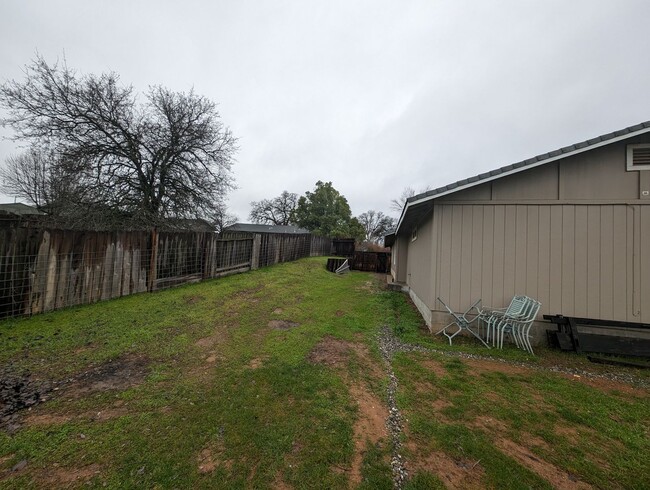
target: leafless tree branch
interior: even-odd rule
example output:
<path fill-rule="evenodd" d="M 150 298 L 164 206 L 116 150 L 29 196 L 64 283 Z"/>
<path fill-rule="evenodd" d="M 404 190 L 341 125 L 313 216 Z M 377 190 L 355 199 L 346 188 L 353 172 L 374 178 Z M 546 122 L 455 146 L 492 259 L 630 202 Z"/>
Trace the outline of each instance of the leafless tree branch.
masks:
<path fill-rule="evenodd" d="M 31 146 L 29 152 L 10 161 L 2 174 L 5 188 L 39 206 L 56 210 L 50 188 L 45 184 L 58 176 L 74 176 L 79 184 L 68 188 L 67 210 L 76 205 L 80 211 L 92 208 L 103 213 L 151 226 L 171 218 L 207 218 L 223 214 L 224 195 L 235 186 L 231 171 L 238 143 L 229 129 L 224 126 L 213 102 L 192 92 L 174 92 L 159 86 L 150 87 L 143 102 L 139 104 L 132 86 L 122 86 L 114 73 L 80 76 L 64 63 L 49 65 L 42 57 L 38 56 L 25 70 L 25 81 L 7 81 L 0 86 L 0 103 L 9 113 L 0 123 L 14 130 L 14 138 Z"/>

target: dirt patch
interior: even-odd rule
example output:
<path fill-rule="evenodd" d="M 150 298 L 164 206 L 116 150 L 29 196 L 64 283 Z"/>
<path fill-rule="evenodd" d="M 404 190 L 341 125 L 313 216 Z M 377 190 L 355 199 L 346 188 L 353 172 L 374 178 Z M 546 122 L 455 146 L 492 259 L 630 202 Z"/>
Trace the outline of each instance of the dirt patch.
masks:
<path fill-rule="evenodd" d="M 248 365 L 249 369 L 256 369 L 260 368 L 263 364 L 265 360 L 264 358 L 253 358 Z"/>
<path fill-rule="evenodd" d="M 350 343 L 330 336 L 325 336 L 310 352 L 307 357 L 308 361 L 313 364 L 318 364 L 330 366 L 342 366 L 349 358 L 351 348 Z"/>
<path fill-rule="evenodd" d="M 430 407 L 435 414 L 440 414 L 443 410 L 453 405 L 452 403 L 446 400 L 442 399 L 436 399 L 435 401 L 431 402 Z"/>
<path fill-rule="evenodd" d="M 46 487 L 53 488 L 59 488 L 73 484 L 87 481 L 101 474 L 101 467 L 97 464 L 93 464 L 79 468 L 67 468 L 55 467 L 49 468 L 40 475 L 38 479 L 44 482 Z"/>
<path fill-rule="evenodd" d="M 466 359 L 464 360 L 471 368 L 469 373 L 477 376 L 485 372 L 498 372 L 511 375 L 524 375 L 529 374 L 533 371 L 527 367 L 517 366 L 503 362 L 493 361 L 481 359 Z"/>
<path fill-rule="evenodd" d="M 283 313 L 283 309 L 281 308 L 276 308 L 273 312 L 273 314 L 278 315 L 282 314 Z"/>
<path fill-rule="evenodd" d="M 553 428 L 553 432 L 557 435 L 567 440 L 570 445 L 578 445 L 583 438 L 594 438 L 596 435 L 596 430 L 582 426 L 580 430 L 572 426 L 557 424 Z M 610 455 L 619 451 L 625 451 L 626 449 L 622 442 L 615 440 L 609 440 L 607 447 L 603 447 L 597 454 L 591 454 L 590 459 L 600 467 L 608 471 L 612 468 L 609 459 Z M 548 443 L 544 449 L 548 450 Z M 528 440 L 526 437 L 524 440 Z"/>
<path fill-rule="evenodd" d="M 379 289 L 377 281 L 365 281 L 363 285 L 357 286 L 356 289 L 358 291 L 368 291 L 375 292 Z"/>
<path fill-rule="evenodd" d="M 549 482 L 553 488 L 562 490 L 579 489 L 588 489 L 593 488 L 588 484 L 580 480 L 575 476 L 560 469 L 554 465 L 543 460 L 534 455 L 529 449 L 514 442 L 508 439 L 498 437 L 495 440 L 495 446 L 508 456 L 513 458 L 524 466 Z"/>
<path fill-rule="evenodd" d="M 120 407 L 108 408 L 97 412 L 92 416 L 93 420 L 98 421 L 103 421 L 110 420 L 124 416 L 130 413 L 127 407 Z"/>
<path fill-rule="evenodd" d="M 286 320 L 272 320 L 268 323 L 268 327 L 278 330 L 286 330 L 294 328 L 299 326 L 299 324 L 298 323 Z"/>
<path fill-rule="evenodd" d="M 199 466 L 198 467 L 198 471 L 203 474 L 210 473 L 216 469 L 217 465 L 213 457 L 212 451 L 207 448 L 203 448 L 199 453 L 197 458 Z"/>
<path fill-rule="evenodd" d="M 578 430 L 574 427 L 562 425 L 555 425 L 553 429 L 554 433 L 567 439 L 568 443 L 574 444 L 578 443 L 579 439 L 579 434 Z"/>
<path fill-rule="evenodd" d="M 80 356 L 85 353 L 92 351 L 94 347 L 93 344 L 89 343 L 89 344 L 84 345 L 74 349 L 73 354 L 76 356 Z"/>
<path fill-rule="evenodd" d="M 362 367 L 364 372 L 369 374 L 376 379 L 380 379 L 386 376 L 385 372 L 381 367 L 380 361 L 374 360 L 371 355 L 368 346 L 360 341 L 349 343 L 350 348 L 354 353 L 357 360 Z"/>
<path fill-rule="evenodd" d="M 337 310 L 335 313 L 336 318 L 337 317 L 341 317 L 344 316 L 345 313 L 341 310 Z"/>
<path fill-rule="evenodd" d="M 117 390 L 122 391 L 142 383 L 149 372 L 149 360 L 145 357 L 141 356 L 127 355 L 111 360 L 109 360 L 74 377 L 72 383 L 65 388 L 65 396 L 79 397 L 90 393 Z"/>
<path fill-rule="evenodd" d="M 3 456 L 0 456 L 0 466 L 2 466 L 9 461 L 15 457 L 15 455 L 14 453 L 10 453 Z"/>
<path fill-rule="evenodd" d="M 478 428 L 491 433 L 502 433 L 508 430 L 506 424 L 499 420 L 492 417 L 483 415 L 484 416 L 479 416 L 469 423 L 467 424 L 471 427 Z"/>
<path fill-rule="evenodd" d="M 372 359 L 368 348 L 364 343 L 358 342 L 350 342 L 338 339 L 331 336 L 325 336 L 310 352 L 307 357 L 308 361 L 313 364 L 319 364 L 334 367 L 343 367 L 353 354 L 364 369 L 363 371 L 370 374 L 375 378 L 382 378 L 385 374 L 380 367 L 379 364 Z"/>
<path fill-rule="evenodd" d="M 386 420 L 388 417 L 388 411 L 385 405 L 372 393 L 361 384 L 358 383 L 350 385 L 350 394 L 357 404 L 358 408 L 358 417 L 353 429 L 354 433 L 353 437 L 355 448 L 350 475 L 350 481 L 355 486 L 361 483 L 362 478 L 361 469 L 364 455 L 366 450 L 367 444 L 376 445 L 388 437 L 388 432 L 386 426 Z"/>
<path fill-rule="evenodd" d="M 215 364 L 218 358 L 217 354 L 213 352 L 208 355 L 205 360 L 207 364 Z"/>
<path fill-rule="evenodd" d="M 430 393 L 435 389 L 432 384 L 427 381 L 418 380 L 413 382 L 413 388 L 414 386 L 416 392 L 419 393 Z"/>
<path fill-rule="evenodd" d="M 256 294 L 263 290 L 265 286 L 263 283 L 259 285 L 248 289 L 241 290 L 233 294 L 231 298 L 249 301 L 258 302 L 257 298 L 253 298 Z"/>
<path fill-rule="evenodd" d="M 364 456 L 368 446 L 382 444 L 389 436 L 386 424 L 388 416 L 388 410 L 384 402 L 380 399 L 360 381 L 351 379 L 345 367 L 351 355 L 355 357 L 363 367 L 363 371 L 370 374 L 375 378 L 384 377 L 384 373 L 371 358 L 368 348 L 365 344 L 358 342 L 348 342 L 326 335 L 308 354 L 307 359 L 310 363 L 329 366 L 338 369 L 346 382 L 351 398 L 357 405 L 358 412 L 356 421 L 353 428 L 353 440 L 355 447 L 350 469 L 337 466 L 333 466 L 331 470 L 338 473 L 345 472 L 349 474 L 350 482 L 353 487 L 361 483 L 362 479 L 361 469 Z"/>
<path fill-rule="evenodd" d="M 205 300 L 205 297 L 200 295 L 189 295 L 191 296 L 186 296 L 185 295 L 184 300 L 187 305 L 192 305 L 200 302 Z"/>
<path fill-rule="evenodd" d="M 428 360 L 421 361 L 421 365 L 428 370 L 433 372 L 437 378 L 441 378 L 447 375 L 447 370 L 440 361 L 430 360 L 432 359 L 426 359 Z"/>
<path fill-rule="evenodd" d="M 195 346 L 196 346 L 202 349 L 210 349 L 216 345 L 221 344 L 227 340 L 229 336 L 228 327 L 224 326 L 218 326 L 212 334 L 206 337 L 200 338 L 195 342 Z"/>
<path fill-rule="evenodd" d="M 502 401 L 502 397 L 498 394 L 494 392 L 490 391 L 491 392 L 485 392 L 483 396 L 484 396 L 485 399 L 494 403 Z"/>
<path fill-rule="evenodd" d="M 537 447 L 546 450 L 550 450 L 551 448 L 549 444 L 543 439 L 539 437 L 526 432 L 521 434 L 522 440 L 526 441 L 529 445 L 533 447 Z"/>
<path fill-rule="evenodd" d="M 122 400 L 118 400 L 111 406 L 99 411 L 92 411 L 79 414 L 73 414 L 39 413 L 38 408 L 36 413 L 29 412 L 23 419 L 25 425 L 32 426 L 39 426 L 62 425 L 72 420 L 79 419 L 85 419 L 100 422 L 113 419 L 130 414 L 127 407 Z"/>
<path fill-rule="evenodd" d="M 278 490 L 289 490 L 293 488 L 285 482 L 282 476 L 282 474 L 278 473 L 273 481 L 271 485 L 271 488 Z"/>
<path fill-rule="evenodd" d="M 48 381 L 42 380 L 34 379 L 29 372 L 20 373 L 7 369 L 0 370 L 0 428 L 5 430 L 10 434 L 16 432 L 20 427 L 20 417 L 19 412 L 25 409 L 46 401 L 48 395 L 52 389 L 52 383 Z"/>
<path fill-rule="evenodd" d="M 416 456 L 417 452 L 414 443 L 410 443 L 409 448 L 414 456 L 409 461 L 409 466 L 412 474 L 418 470 L 423 471 L 427 471 L 438 476 L 447 488 L 454 489 L 482 489 L 486 486 L 482 481 L 485 473 L 484 469 L 479 462 L 465 459 L 456 459 L 443 452 L 439 451 L 434 452 L 423 457 Z"/>
<path fill-rule="evenodd" d="M 259 461 L 255 463 L 251 469 L 247 478 L 247 481 L 250 485 L 253 481 L 257 473 L 260 463 Z"/>
<path fill-rule="evenodd" d="M 233 464 L 233 460 L 223 459 L 223 447 L 214 448 L 206 447 L 201 450 L 197 456 L 198 468 L 199 473 L 204 474 L 212 473 L 217 467 L 222 466 L 229 470 L 231 470 Z"/>
<path fill-rule="evenodd" d="M 74 418 L 72 415 L 46 414 L 32 414 L 34 415 L 29 415 L 24 418 L 24 424 L 31 426 L 43 426 L 58 425 L 62 425 L 70 421 Z"/>
<path fill-rule="evenodd" d="M 612 380 L 604 378 L 597 378 L 581 376 L 576 374 L 562 374 L 563 377 L 573 381 L 582 383 L 602 391 L 609 393 L 619 392 L 620 393 L 637 398 L 646 398 L 648 395 L 648 390 L 643 388 L 633 386 L 624 382 Z"/>
<path fill-rule="evenodd" d="M 217 343 L 219 337 L 216 335 L 210 335 L 212 336 L 204 337 L 199 339 L 195 342 L 195 346 L 199 347 L 200 348 L 209 348 L 213 346 Z"/>

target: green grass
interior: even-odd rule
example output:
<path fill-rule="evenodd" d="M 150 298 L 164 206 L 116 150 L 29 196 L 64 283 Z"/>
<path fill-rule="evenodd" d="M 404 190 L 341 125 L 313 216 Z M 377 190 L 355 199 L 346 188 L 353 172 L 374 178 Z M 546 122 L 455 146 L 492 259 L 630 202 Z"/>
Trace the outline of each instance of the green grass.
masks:
<path fill-rule="evenodd" d="M 360 272 L 339 276 L 326 272 L 323 258 L 307 259 L 221 279 L 0 323 L 0 365 L 18 372 L 30 372 L 32 378 L 62 381 L 114 361 L 141 360 L 147 367 L 146 378 L 127 387 L 74 394 L 74 386 L 66 385 L 26 415 L 41 417 L 41 423 L 27 422 L 13 436 L 0 431 L 0 488 L 93 487 L 114 488 L 271 488 L 283 485 L 292 488 L 392 488 L 389 439 L 366 441 L 361 457 L 355 459 L 355 425 L 363 416 L 349 388 L 353 382 L 384 401 L 387 381 L 376 345 L 378 328 L 387 323 L 402 340 L 434 348 L 438 353 L 398 354 L 392 364 L 399 381 L 398 403 L 405 415 L 404 454 L 411 476 L 406 488 L 444 488 L 444 477 L 425 465 L 427 455 L 441 451 L 452 461 L 480 461 L 479 486 L 498 488 L 549 488 L 548 481 L 496 446 L 499 434 L 470 422 L 486 414 L 499 421 L 503 436 L 525 447 L 530 437 L 545 443 L 529 449 L 541 460 L 596 486 L 638 488 L 650 485 L 644 454 L 648 454 L 648 397 L 601 390 L 552 373 L 506 374 L 492 370 L 478 373 L 464 360 L 445 355 L 446 350 L 486 354 L 473 340 L 460 339 L 451 346 L 427 333 L 418 314 L 405 295 L 379 289 L 376 276 Z M 366 345 L 367 358 L 351 352 L 336 363 L 310 363 L 310 352 L 331 337 L 352 345 Z M 514 349 L 489 353 L 502 358 L 545 365 L 555 354 L 533 357 Z M 279 330 L 268 325 L 271 320 L 293 322 L 299 326 Z M 358 459 L 361 481 L 351 486 L 352 463 Z M 8 471 L 21 460 L 27 460 L 24 470 Z M 581 358 L 562 361 L 582 365 Z M 555 429 L 570 427 L 570 434 Z"/>
<path fill-rule="evenodd" d="M 487 485 L 497 488 L 550 488 L 547 482 L 495 446 L 497 439 L 506 439 L 529 449 L 534 456 L 561 470 L 597 487 L 647 488 L 650 483 L 650 472 L 644 459 L 650 448 L 647 434 L 650 409 L 647 394 L 642 391 L 633 395 L 603 391 L 552 373 L 530 371 L 525 374 L 505 374 L 499 371 L 469 372 L 467 361 L 437 355 L 400 354 L 393 363 L 401 383 L 400 404 L 409 419 L 410 437 L 417 440 L 421 453 L 441 450 L 458 459 L 481 460 Z M 435 359 L 446 372 L 444 376 L 436 376 L 422 363 Z M 490 427 L 477 427 L 475 422 L 486 416 L 498 421 Z M 571 428 L 568 435 L 555 428 Z M 544 444 L 531 443 L 532 438 Z"/>
<path fill-rule="evenodd" d="M 0 363 L 31 372 L 33 377 L 59 380 L 112 359 L 136 356 L 145 357 L 152 368 L 145 382 L 125 391 L 97 393 L 81 398 L 56 397 L 33 412 L 68 416 L 70 420 L 45 426 L 29 424 L 12 436 L 0 433 L 0 455 L 6 456 L 5 469 L 24 459 L 29 462 L 26 469 L 0 481 L 6 489 L 48 484 L 45 476 L 54 465 L 64 468 L 97 464 L 101 473 L 89 483 L 124 488 L 150 486 L 189 488 L 269 487 L 279 480 L 291 486 L 346 488 L 346 475 L 330 472 L 331 466 L 349 467 L 353 451 L 352 432 L 357 410 L 338 371 L 305 361 L 309 351 L 326 335 L 369 343 L 384 313 L 368 274 L 332 275 L 325 271 L 322 260 L 312 259 L 153 294 L 138 295 L 103 303 L 60 311 L 27 319 L 11 320 L 0 324 Z M 87 414 L 110 409 L 117 400 L 128 407 L 126 414 L 100 422 L 94 421 Z M 299 323 L 299 327 L 277 331 L 266 326 L 274 318 Z M 214 471 L 203 474 L 198 471 L 203 450 L 209 451 Z M 196 342 L 218 332 L 218 341 L 205 349 Z M 386 464 L 376 461 L 368 466 L 374 480 Z M 204 362 L 210 352 L 219 359 L 214 364 Z M 248 366 L 253 359 L 263 360 L 255 370 Z"/>

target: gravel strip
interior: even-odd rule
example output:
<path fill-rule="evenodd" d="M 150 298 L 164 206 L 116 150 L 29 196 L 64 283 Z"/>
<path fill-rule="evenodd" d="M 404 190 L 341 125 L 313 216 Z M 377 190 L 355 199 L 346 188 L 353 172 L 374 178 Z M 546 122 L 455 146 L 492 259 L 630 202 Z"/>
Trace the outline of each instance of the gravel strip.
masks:
<path fill-rule="evenodd" d="M 513 361 L 487 355 L 482 355 L 453 351 L 446 351 L 405 343 L 394 337 L 394 336 L 388 327 L 384 327 L 388 330 L 387 335 L 391 336 L 392 352 L 416 352 L 433 353 L 449 357 L 455 357 L 467 359 L 483 360 L 501 363 L 514 366 L 522 367 L 542 372 L 551 372 L 596 379 L 605 379 L 613 381 L 623 382 L 637 386 L 641 388 L 650 388 L 650 381 L 636 376 L 630 373 L 613 372 L 597 373 L 577 368 L 571 368 L 560 366 L 541 366 L 534 364 L 518 361 Z"/>
<path fill-rule="evenodd" d="M 394 485 L 394 489 L 402 489 L 408 478 L 408 472 L 405 465 L 405 462 L 400 453 L 401 449 L 402 418 L 396 402 L 396 395 L 398 386 L 398 382 L 392 368 L 392 360 L 394 353 L 400 350 L 400 345 L 398 344 L 389 327 L 385 326 L 380 331 L 378 338 L 378 344 L 381 355 L 385 362 L 389 379 L 387 391 L 387 398 L 389 413 L 386 423 L 387 428 L 391 437 L 392 445 L 391 465 Z"/>

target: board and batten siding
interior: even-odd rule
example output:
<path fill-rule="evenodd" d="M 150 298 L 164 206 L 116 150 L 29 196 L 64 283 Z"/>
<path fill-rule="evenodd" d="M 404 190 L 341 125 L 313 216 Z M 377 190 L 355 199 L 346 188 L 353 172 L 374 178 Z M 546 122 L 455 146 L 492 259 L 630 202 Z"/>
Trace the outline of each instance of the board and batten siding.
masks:
<path fill-rule="evenodd" d="M 418 232 L 418 239 L 410 245 L 419 260 L 409 256 L 409 283 L 416 288 L 421 299 L 433 310 L 442 310 L 436 299 L 439 295 L 456 311 L 463 311 L 478 298 L 482 298 L 484 306 L 504 307 L 515 294 L 526 294 L 542 302 L 541 314 L 558 314 L 637 322 L 650 322 L 650 206 L 619 204 L 584 205 L 578 204 L 463 204 L 443 203 L 434 205 L 433 216 Z M 427 254 L 418 245 L 431 250 L 429 266 L 419 261 Z M 429 279 L 431 287 L 422 287 Z"/>

